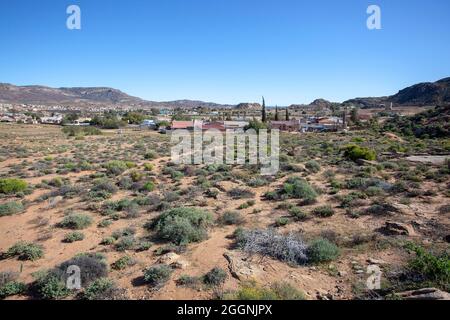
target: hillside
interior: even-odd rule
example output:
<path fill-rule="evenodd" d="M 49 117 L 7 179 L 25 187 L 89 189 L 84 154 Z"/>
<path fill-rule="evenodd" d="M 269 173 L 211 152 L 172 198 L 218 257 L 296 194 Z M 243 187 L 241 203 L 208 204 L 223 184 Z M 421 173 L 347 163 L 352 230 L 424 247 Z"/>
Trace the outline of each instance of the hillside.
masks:
<path fill-rule="evenodd" d="M 62 88 L 54 88 L 43 86 L 17 86 L 5 83 L 0 83 L 0 103 L 48 105 L 71 105 L 75 106 L 100 105 L 127 106 L 132 106 L 146 108 L 187 108 L 204 107 L 215 108 L 230 107 L 227 105 L 222 105 L 208 102 L 187 100 L 181 100 L 161 102 L 149 101 L 129 95 L 119 90 L 106 87 L 84 87 Z"/>
<path fill-rule="evenodd" d="M 385 129 L 391 131 L 399 132 L 406 135 L 413 135 L 417 137 L 424 137 L 426 136 L 431 138 L 450 137 L 450 105 L 437 107 L 435 109 L 424 112 L 408 117 L 396 117 L 385 124 Z"/>
<path fill-rule="evenodd" d="M 450 103 L 450 77 L 434 82 L 420 83 L 401 90 L 395 95 L 383 97 L 377 97 L 357 98 L 345 101 L 344 104 L 350 104 L 357 105 L 363 108 L 380 107 L 380 105 L 389 105 L 391 102 L 395 105 L 410 106 L 424 106 L 446 104 Z"/>

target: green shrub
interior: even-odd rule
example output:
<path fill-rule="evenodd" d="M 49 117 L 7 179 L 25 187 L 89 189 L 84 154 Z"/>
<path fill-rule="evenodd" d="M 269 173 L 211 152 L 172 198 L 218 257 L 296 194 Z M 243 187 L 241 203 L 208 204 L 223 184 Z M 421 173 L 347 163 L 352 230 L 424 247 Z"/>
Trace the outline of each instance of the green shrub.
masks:
<path fill-rule="evenodd" d="M 5 179 L 0 179 L 0 193 L 7 194 L 12 194 L 24 191 L 28 186 L 28 185 L 25 181 L 18 179 L 13 179 L 7 178 Z"/>
<path fill-rule="evenodd" d="M 220 216 L 218 220 L 219 224 L 224 225 L 237 225 L 242 224 L 244 220 L 242 216 L 239 212 L 235 211 L 226 211 Z"/>
<path fill-rule="evenodd" d="M 169 280 L 173 270 L 168 266 L 163 264 L 159 265 L 152 266 L 144 270 L 144 280 L 151 286 L 155 287 L 159 287 L 163 285 Z"/>
<path fill-rule="evenodd" d="M 154 167 L 155 166 L 151 163 L 145 163 L 144 166 L 145 170 L 148 171 L 153 171 Z"/>
<path fill-rule="evenodd" d="M 143 185 L 141 189 L 142 191 L 146 191 L 149 192 L 154 191 L 155 187 L 155 184 L 153 182 L 149 181 L 150 182 L 147 182 Z"/>
<path fill-rule="evenodd" d="M 136 240 L 134 236 L 132 235 L 128 235 L 130 236 L 121 237 L 115 245 L 115 249 L 118 251 L 123 251 L 130 250 L 134 249 L 136 244 Z"/>
<path fill-rule="evenodd" d="M 297 220 L 302 221 L 307 219 L 308 217 L 308 213 L 307 213 L 300 208 L 298 207 L 292 207 L 288 209 L 289 214 L 295 218 Z"/>
<path fill-rule="evenodd" d="M 7 297 L 21 294 L 25 292 L 27 288 L 26 284 L 16 281 L 11 281 L 0 287 L 0 299 L 3 299 Z"/>
<path fill-rule="evenodd" d="M 76 213 L 72 213 L 67 216 L 63 218 L 63 219 L 58 225 L 59 227 L 69 229 L 80 230 L 86 228 L 92 224 L 92 219 L 90 216 L 82 214 Z"/>
<path fill-rule="evenodd" d="M 66 284 L 60 276 L 52 272 L 40 272 L 35 275 L 36 279 L 33 286 L 38 295 L 42 298 L 48 300 L 53 300 L 62 299 L 66 297 L 70 294 L 70 290 L 67 288 Z"/>
<path fill-rule="evenodd" d="M 144 156 L 144 158 L 148 160 L 152 160 L 156 158 L 157 156 L 157 155 L 154 151 L 151 151 L 147 152 Z"/>
<path fill-rule="evenodd" d="M 312 203 L 315 202 L 318 195 L 311 185 L 305 180 L 297 177 L 293 177 L 288 179 L 283 186 L 283 191 L 287 196 L 292 198 L 301 199 L 308 203 Z"/>
<path fill-rule="evenodd" d="M 365 147 L 363 147 L 356 145 L 349 145 L 344 148 L 344 157 L 354 161 L 361 159 L 368 160 L 372 161 L 376 159 L 376 154 L 374 150 L 371 150 Z"/>
<path fill-rule="evenodd" d="M 315 173 L 319 172 L 321 168 L 319 163 L 318 162 L 314 160 L 311 160 L 305 163 L 305 168 L 311 172 Z"/>
<path fill-rule="evenodd" d="M 278 227 L 287 226 L 285 225 L 289 224 L 290 220 L 286 217 L 278 217 L 275 221 L 275 226 Z"/>
<path fill-rule="evenodd" d="M 52 272 L 58 275 L 65 283 L 69 275 L 67 271 L 70 266 L 78 266 L 80 270 L 81 283 L 84 288 L 97 279 L 106 277 L 108 273 L 108 266 L 104 256 L 100 254 L 96 253 L 83 253 L 77 255 L 61 264 L 56 268 Z"/>
<path fill-rule="evenodd" d="M 6 257 L 16 257 L 16 256 L 21 260 L 29 260 L 34 261 L 39 259 L 43 257 L 44 255 L 43 249 L 42 246 L 32 243 L 28 243 L 23 241 L 19 241 L 21 242 L 18 242 L 8 249 L 6 253 Z"/>
<path fill-rule="evenodd" d="M 199 242 L 207 237 L 207 227 L 211 224 L 212 220 L 211 214 L 200 209 L 194 208 L 186 208 L 182 207 L 169 210 L 163 213 L 153 222 L 152 226 L 156 231 L 159 238 L 169 241 L 179 245 L 182 244 L 187 244 L 191 242 Z"/>
<path fill-rule="evenodd" d="M 415 257 L 409 261 L 409 268 L 414 272 L 419 274 L 428 281 L 429 281 L 447 291 L 450 290 L 450 257 L 447 252 L 441 253 L 443 254 L 438 254 L 428 251 L 421 247 L 410 243 L 406 245 L 407 249 L 415 253 Z"/>
<path fill-rule="evenodd" d="M 4 216 L 8 216 L 16 214 L 22 212 L 24 209 L 23 203 L 15 201 L 11 201 L 3 204 L 0 204 L 0 217 Z"/>
<path fill-rule="evenodd" d="M 114 282 L 107 278 L 100 278 L 91 283 L 86 289 L 83 294 L 83 298 L 89 300 L 115 300 L 116 295 L 118 290 Z"/>
<path fill-rule="evenodd" d="M 214 286 L 218 286 L 224 283 L 227 278 L 227 272 L 219 267 L 215 267 L 203 276 L 203 282 L 208 285 Z"/>
<path fill-rule="evenodd" d="M 106 169 L 108 174 L 115 175 L 119 175 L 128 169 L 127 163 L 123 161 L 115 160 L 113 160 L 108 162 L 102 166 Z"/>
<path fill-rule="evenodd" d="M 252 198 L 256 195 L 251 191 L 246 189 L 238 188 L 233 188 L 227 192 L 228 195 L 234 199 L 241 199 L 248 198 Z"/>
<path fill-rule="evenodd" d="M 111 268 L 115 270 L 123 270 L 132 265 L 135 263 L 134 259 L 128 256 L 125 256 L 120 258 L 113 263 L 111 264 Z"/>
<path fill-rule="evenodd" d="M 319 238 L 314 240 L 309 244 L 307 252 L 308 258 L 310 262 L 315 263 L 319 263 L 331 261 L 335 259 L 339 256 L 339 250 L 337 246 L 326 239 Z"/>
<path fill-rule="evenodd" d="M 245 283 L 241 285 L 240 289 L 230 297 L 231 299 L 244 300 L 306 300 L 304 293 L 295 288 L 291 285 L 285 282 L 275 283 L 269 288 L 262 287 L 255 282 L 251 281 Z"/>
<path fill-rule="evenodd" d="M 84 238 L 84 234 L 80 232 L 75 231 L 75 232 L 68 233 L 64 238 L 63 241 L 67 243 L 72 243 L 78 241 L 82 241 Z"/>
<path fill-rule="evenodd" d="M 334 211 L 332 207 L 328 205 L 324 206 L 321 206 L 314 209 L 313 208 L 313 213 L 318 216 L 323 217 L 330 217 L 334 215 Z"/>
<path fill-rule="evenodd" d="M 199 285 L 200 281 L 200 279 L 201 278 L 192 276 L 186 275 L 181 275 L 179 279 L 176 281 L 177 285 L 182 286 L 193 288 L 195 288 Z"/>

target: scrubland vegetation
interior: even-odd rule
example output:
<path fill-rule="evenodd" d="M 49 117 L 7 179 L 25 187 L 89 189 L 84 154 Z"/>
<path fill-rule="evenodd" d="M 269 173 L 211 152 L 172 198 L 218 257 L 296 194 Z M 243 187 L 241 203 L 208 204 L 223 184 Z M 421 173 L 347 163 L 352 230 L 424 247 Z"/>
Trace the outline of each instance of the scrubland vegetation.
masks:
<path fill-rule="evenodd" d="M 170 137 L 152 132 L 123 129 L 123 135 L 112 131 L 88 128 L 19 127 L 14 133 L 0 124 L 0 298 L 77 299 L 240 299 L 249 300 L 272 299 L 380 299 L 399 298 L 402 291 L 428 287 L 449 291 L 449 230 L 450 168 L 447 162 L 432 165 L 408 161 L 406 156 L 419 153 L 448 154 L 449 138 L 440 131 L 426 136 L 413 127 L 413 135 L 393 136 L 371 129 L 341 133 L 281 134 L 280 172 L 273 176 L 261 176 L 257 165 L 183 165 L 170 162 Z M 368 266 L 376 264 L 382 271 L 382 288 L 371 291 L 365 286 Z M 66 269 L 70 264 L 81 267 L 82 290 L 68 290 Z M 122 126 L 110 118 L 94 119 L 105 128 Z M 22 143 L 12 142 L 11 136 Z"/>

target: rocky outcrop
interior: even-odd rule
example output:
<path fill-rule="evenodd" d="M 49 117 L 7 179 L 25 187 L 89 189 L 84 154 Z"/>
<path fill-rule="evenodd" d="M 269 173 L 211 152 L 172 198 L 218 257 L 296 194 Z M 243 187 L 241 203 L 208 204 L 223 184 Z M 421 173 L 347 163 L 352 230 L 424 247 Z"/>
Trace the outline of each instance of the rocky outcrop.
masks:
<path fill-rule="evenodd" d="M 251 280 L 261 274 L 263 270 L 258 266 L 253 264 L 249 261 L 241 256 L 240 254 L 228 251 L 223 254 L 228 262 L 228 267 L 230 272 L 233 277 L 237 279 L 242 281 Z"/>
<path fill-rule="evenodd" d="M 423 289 L 407 291 L 395 294 L 405 300 L 450 300 L 450 294 L 448 293 L 435 288 L 423 288 Z"/>

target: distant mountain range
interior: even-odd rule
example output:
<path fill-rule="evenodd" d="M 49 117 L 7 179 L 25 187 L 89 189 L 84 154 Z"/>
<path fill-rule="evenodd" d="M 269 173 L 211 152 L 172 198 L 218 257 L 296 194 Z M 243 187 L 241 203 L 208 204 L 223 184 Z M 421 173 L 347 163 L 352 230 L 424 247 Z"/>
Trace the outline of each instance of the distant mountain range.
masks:
<path fill-rule="evenodd" d="M 0 83 L 0 103 L 45 105 L 92 106 L 97 105 L 121 107 L 150 108 L 193 108 L 197 107 L 214 108 L 224 108 L 253 109 L 258 107 L 259 105 L 255 103 L 242 103 L 238 105 L 227 105 L 208 102 L 188 100 L 181 100 L 162 102 L 149 101 L 136 97 L 131 96 L 119 90 L 105 87 L 95 87 L 53 88 L 42 86 L 17 86 L 5 83 Z M 357 98 L 346 101 L 342 103 L 348 105 L 356 105 L 362 108 L 378 107 L 392 103 L 395 105 L 408 106 L 424 106 L 446 104 L 450 104 L 450 77 L 431 83 L 422 83 L 411 86 L 400 91 L 396 94 L 392 96 L 380 97 Z M 309 105 L 291 105 L 297 107 L 328 107 L 337 103 L 332 103 L 323 99 L 317 99 Z"/>

